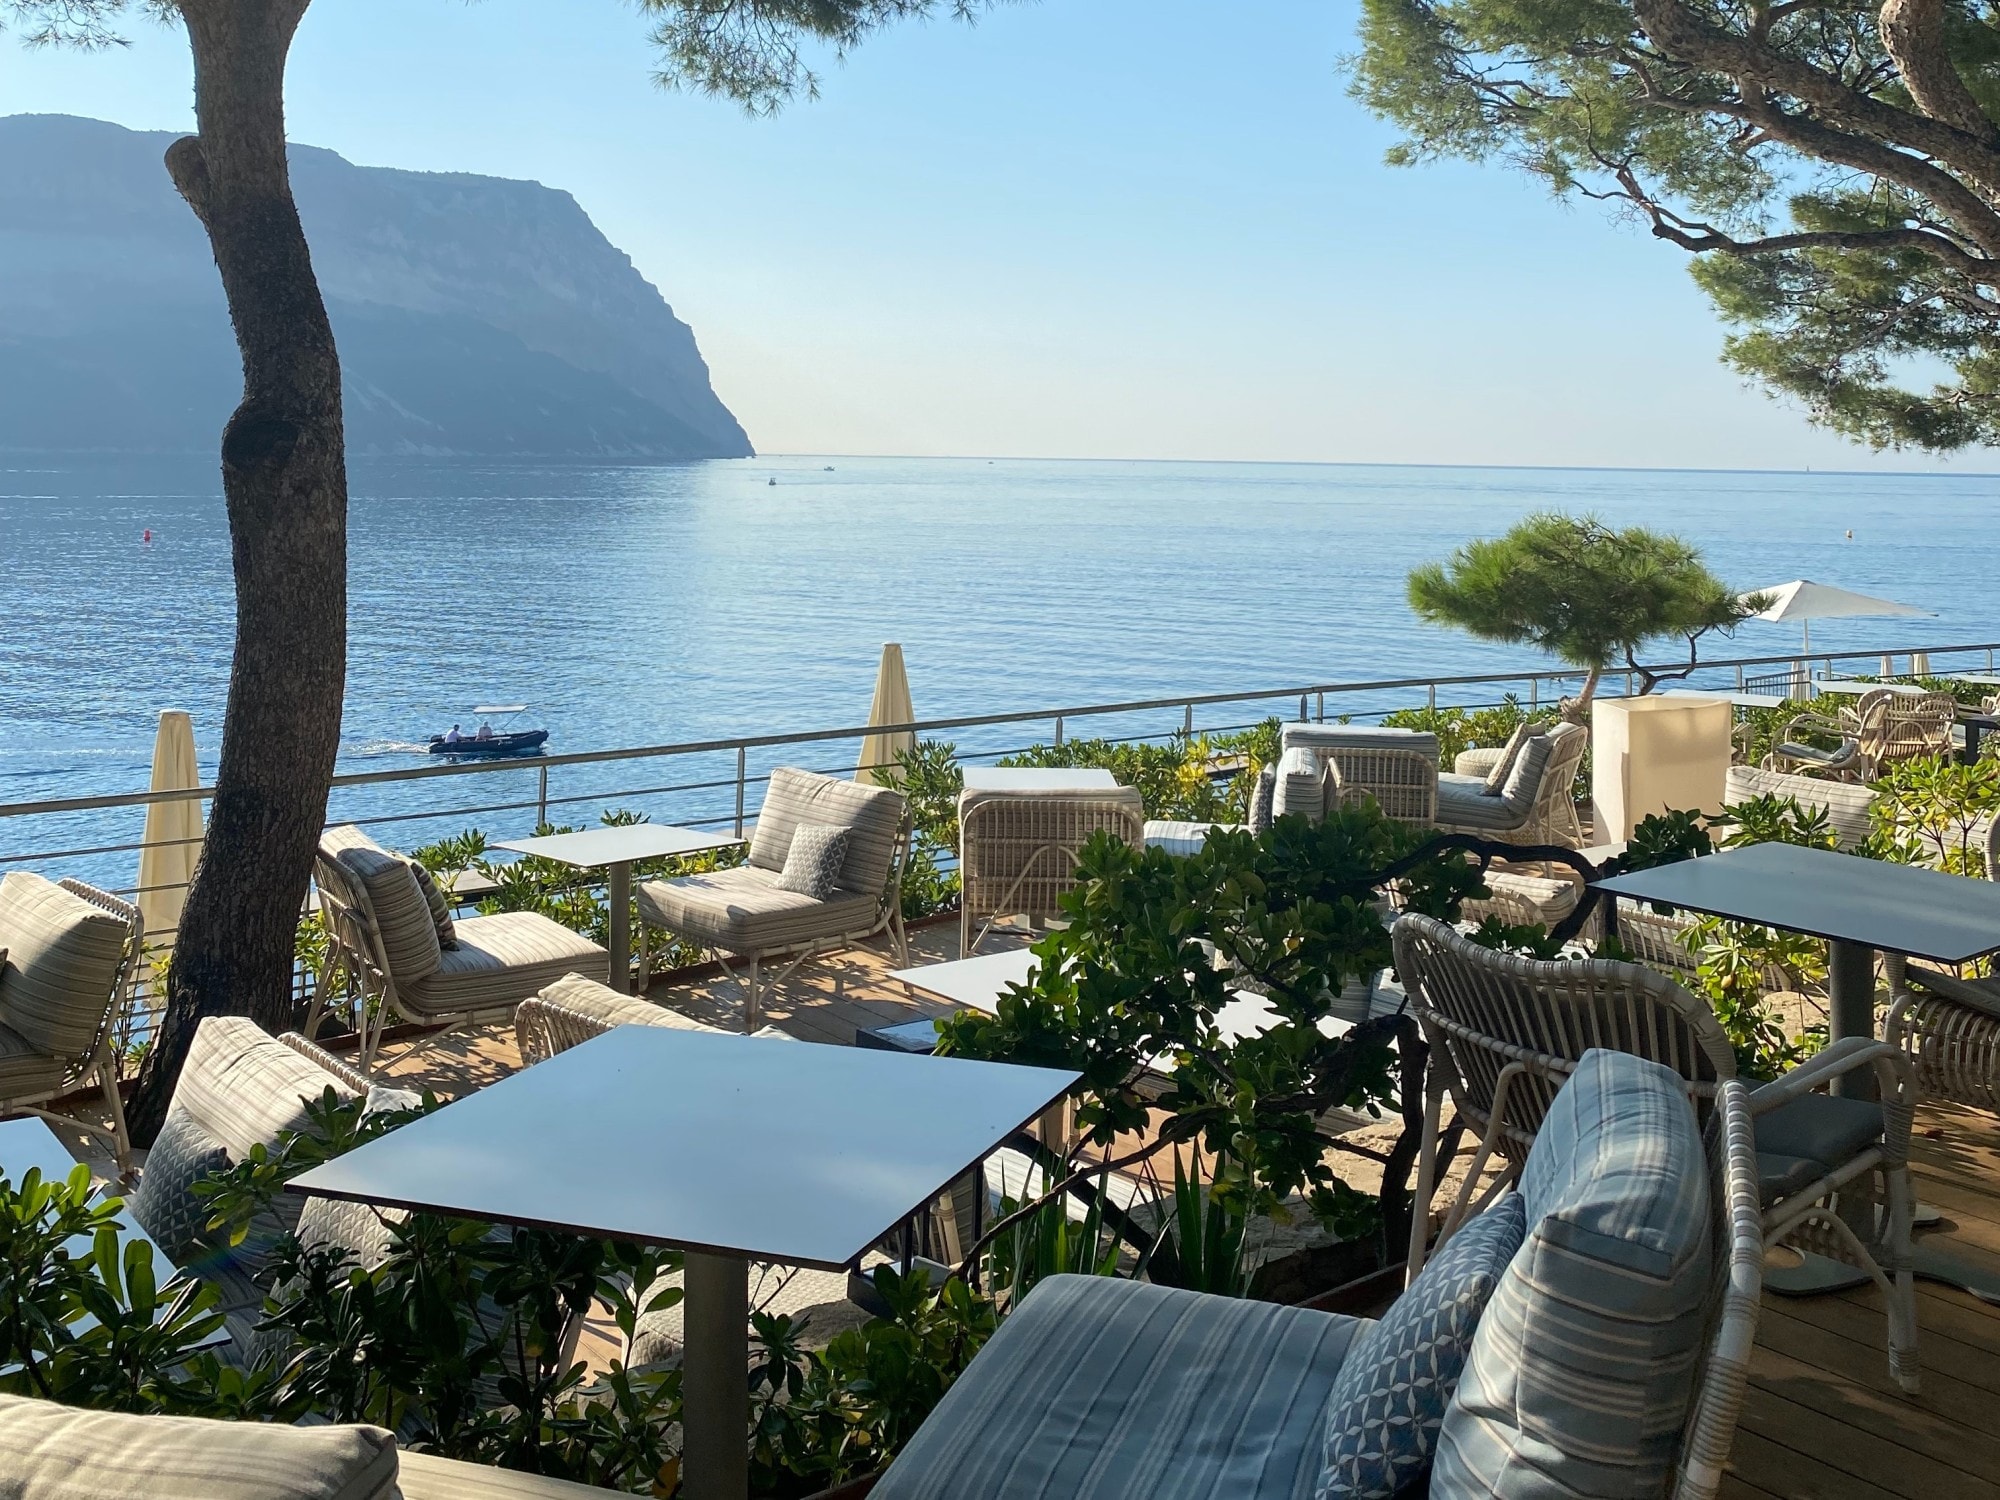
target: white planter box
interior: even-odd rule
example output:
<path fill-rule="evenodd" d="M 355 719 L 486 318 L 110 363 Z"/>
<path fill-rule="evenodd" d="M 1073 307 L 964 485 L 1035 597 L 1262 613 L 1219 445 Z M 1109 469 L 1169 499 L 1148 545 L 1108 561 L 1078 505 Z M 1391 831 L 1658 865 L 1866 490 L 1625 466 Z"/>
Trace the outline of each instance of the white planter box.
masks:
<path fill-rule="evenodd" d="M 1596 699 L 1593 703 L 1593 798 L 1597 811 L 1596 838 L 1600 843 L 1628 839 L 1637 823 L 1648 815 L 1674 810 L 1693 810 L 1712 814 L 1721 811 L 1731 751 L 1733 708 L 1726 700 L 1651 697 Z"/>

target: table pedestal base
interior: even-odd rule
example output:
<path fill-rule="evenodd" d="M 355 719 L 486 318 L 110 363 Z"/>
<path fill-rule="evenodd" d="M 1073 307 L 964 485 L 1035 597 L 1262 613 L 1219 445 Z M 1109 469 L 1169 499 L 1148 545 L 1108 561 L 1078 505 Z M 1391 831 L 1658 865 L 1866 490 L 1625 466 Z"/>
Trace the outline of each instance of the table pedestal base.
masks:
<path fill-rule="evenodd" d="M 1960 1256 L 1934 1241 L 1914 1246 L 1912 1271 L 1917 1278 L 1952 1286 L 1993 1305 L 2000 1305 L 2000 1267 L 1984 1265 Z M 1764 1282 L 1766 1289 L 1781 1296 L 1823 1295 L 1870 1284 L 1873 1279 L 1855 1266 L 1807 1253 L 1797 1266 L 1766 1267 Z"/>
<path fill-rule="evenodd" d="M 748 1490 L 748 1266 L 745 1258 L 688 1252 L 684 1258 L 683 1471 L 686 1500 L 745 1500 Z"/>

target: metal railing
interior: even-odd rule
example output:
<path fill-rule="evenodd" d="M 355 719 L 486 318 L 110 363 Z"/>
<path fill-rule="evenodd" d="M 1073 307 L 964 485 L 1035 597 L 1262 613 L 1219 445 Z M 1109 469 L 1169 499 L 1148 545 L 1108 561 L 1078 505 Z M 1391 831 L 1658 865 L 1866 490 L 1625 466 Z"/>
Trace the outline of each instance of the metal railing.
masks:
<path fill-rule="evenodd" d="M 922 738 L 953 738 L 964 762 L 988 761 L 1077 738 L 1080 726 L 1088 736 L 1132 744 L 1241 731 L 1273 716 L 1297 721 L 1376 720 L 1396 708 L 1490 708 L 1511 697 L 1532 709 L 1550 703 L 1584 675 L 1573 669 L 1542 669 L 1344 681 L 932 718 L 891 726 L 856 725 L 542 756 L 343 773 L 333 777 L 328 820 L 389 830 L 382 842 L 404 847 L 462 831 L 474 819 L 517 817 L 522 824 L 588 821 L 607 809 L 626 808 L 694 828 L 728 828 L 741 837 L 753 823 L 770 770 L 783 763 L 844 775 L 856 770 L 854 751 L 836 757 L 835 749 L 873 734 L 907 732 Z M 149 891 L 117 877 L 118 868 L 133 869 L 147 842 L 131 825 L 151 804 L 213 794 L 207 785 L 194 790 L 89 794 L 0 804 L 0 871 L 33 867 L 53 878 L 69 873 L 135 899 Z M 1688 685 L 1739 688 L 1750 667 L 1799 669 L 1815 678 L 1891 671 L 1895 660 L 1928 656 L 1934 671 L 1993 669 L 1998 643 L 1736 657 L 1700 663 Z M 1610 672 L 1598 691 L 1634 690 L 1634 673 Z"/>

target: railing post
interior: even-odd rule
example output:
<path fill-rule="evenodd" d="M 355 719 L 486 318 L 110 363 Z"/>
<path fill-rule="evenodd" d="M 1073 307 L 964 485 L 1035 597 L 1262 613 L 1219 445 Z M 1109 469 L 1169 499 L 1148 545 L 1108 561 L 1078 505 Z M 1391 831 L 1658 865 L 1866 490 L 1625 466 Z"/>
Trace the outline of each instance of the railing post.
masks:
<path fill-rule="evenodd" d="M 1064 743 L 1065 725 L 1064 716 L 1057 715 L 1054 722 L 1054 743 L 1058 748 Z"/>
<path fill-rule="evenodd" d="M 1307 694 L 1301 693 L 1299 701 L 1298 721 L 1303 723 L 1308 721 Z"/>
<path fill-rule="evenodd" d="M 1193 703 L 1184 704 L 1183 733 L 1185 737 L 1192 738 L 1194 725 L 1194 718 Z"/>
<path fill-rule="evenodd" d="M 1434 682 L 1427 685 L 1427 708 L 1433 712 L 1436 708 L 1436 686 Z"/>
<path fill-rule="evenodd" d="M 543 765 L 538 768 L 538 792 L 537 803 L 538 807 L 537 828 L 548 823 L 547 813 L 549 774 L 547 765 Z"/>
<path fill-rule="evenodd" d="M 1320 691 L 1316 696 L 1316 721 L 1325 724 L 1325 711 L 1324 692 Z"/>
<path fill-rule="evenodd" d="M 1738 664 L 1735 669 L 1736 690 L 1740 692 L 1744 689 L 1745 683 L 1745 675 L 1742 665 Z"/>
<path fill-rule="evenodd" d="M 1538 710 L 1539 700 L 1539 675 L 1531 675 L 1529 679 L 1530 693 L 1530 718 L 1534 717 Z"/>
<path fill-rule="evenodd" d="M 740 840 L 744 833 L 746 784 L 746 768 L 747 754 L 746 747 L 739 745 L 737 757 L 735 813 L 734 834 Z"/>

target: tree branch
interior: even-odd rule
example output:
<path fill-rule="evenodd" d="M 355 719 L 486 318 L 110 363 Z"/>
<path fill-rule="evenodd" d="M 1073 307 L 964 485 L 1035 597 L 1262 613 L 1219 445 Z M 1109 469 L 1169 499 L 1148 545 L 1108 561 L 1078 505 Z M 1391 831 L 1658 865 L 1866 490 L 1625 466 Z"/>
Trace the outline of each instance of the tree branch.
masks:
<path fill-rule="evenodd" d="M 1944 0 L 1884 0 L 1878 19 L 1882 42 L 1919 109 L 1991 147 L 2000 147 L 2000 132 L 1982 109 L 1954 65 L 1944 35 Z"/>

